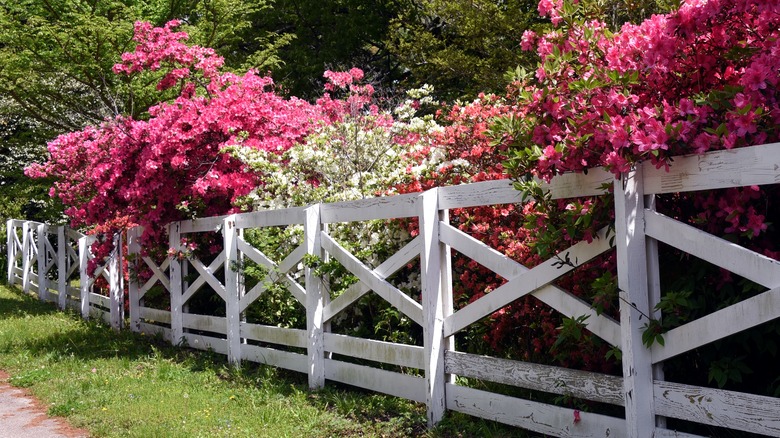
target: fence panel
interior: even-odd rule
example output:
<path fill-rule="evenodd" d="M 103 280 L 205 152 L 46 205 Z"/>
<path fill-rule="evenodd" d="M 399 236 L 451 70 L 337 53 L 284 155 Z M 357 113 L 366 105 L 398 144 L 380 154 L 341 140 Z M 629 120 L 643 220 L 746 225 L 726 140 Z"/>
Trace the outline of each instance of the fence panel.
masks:
<path fill-rule="evenodd" d="M 666 382 L 661 366 L 666 361 L 780 317 L 780 262 L 707 233 L 655 210 L 656 194 L 780 183 L 780 143 L 676 158 L 668 172 L 644 162 L 617 181 L 606 171 L 593 169 L 586 175 L 561 175 L 545 185 L 554 199 L 598 195 L 613 183 L 615 198 L 615 238 L 620 296 L 620 322 L 595 311 L 590 304 L 554 283 L 566 274 L 612 249 L 611 236 L 603 229 L 591 243 L 581 242 L 532 267 L 524 266 L 450 223 L 450 210 L 522 202 L 522 196 L 509 181 L 493 181 L 431 190 L 425 193 L 199 219 L 169 224 L 169 243 L 174 255 L 158 260 L 143 251 L 139 227 L 128 231 L 128 257 L 134 268 L 128 288 L 131 330 L 160 333 L 172 342 L 226 354 L 234 366 L 247 359 L 308 374 L 311 388 L 320 388 L 328 379 L 428 404 L 428 422 L 435 425 L 448 409 L 487 418 L 552 436 L 694 437 L 668 428 L 665 418 L 771 436 L 780 437 L 780 398 Z M 96 237 L 31 221 L 8 220 L 8 282 L 63 306 L 79 302 L 83 316 L 99 316 L 118 329 L 123 321 L 122 237 L 115 236 L 115 252 L 89 274 L 90 246 Z M 582 318 L 588 330 L 622 352 L 623 377 L 617 377 L 454 351 L 454 337 L 480 320 L 529 294 L 567 318 Z M 755 295 L 663 333 L 664 344 L 642 345 L 643 317 L 663 318 L 654 307 L 662 300 L 658 242 L 740 276 L 764 288 Z M 333 332 L 332 325 L 372 293 L 422 330 L 421 345 L 364 338 Z M 385 260 L 369 263 L 359 258 L 332 230 L 340 224 L 411 217 L 419 221 L 419 236 L 402 243 Z M 458 310 L 453 309 L 451 253 L 472 260 L 506 280 L 504 284 Z M 626 417 L 589 413 L 459 385 L 456 376 L 622 407 Z M 279 286 L 305 313 L 305 327 L 288 328 L 246 320 L 250 310 Z M 244 232 L 299 226 L 303 237 L 284 254 L 270 254 L 256 247 Z M 331 278 L 315 271 L 313 262 L 337 263 L 358 280 L 336 297 L 330 297 Z M 420 289 L 409 294 L 393 284 L 394 276 L 419 260 Z M 213 232 L 217 250 L 211 255 L 195 256 L 182 237 Z M 220 298 L 211 315 L 189 311 L 200 290 Z M 264 277 L 246 291 L 245 268 L 250 265 L 265 271 Z M 109 297 L 93 292 L 97 277 L 108 283 Z M 80 291 L 72 285 L 78 271 Z"/>

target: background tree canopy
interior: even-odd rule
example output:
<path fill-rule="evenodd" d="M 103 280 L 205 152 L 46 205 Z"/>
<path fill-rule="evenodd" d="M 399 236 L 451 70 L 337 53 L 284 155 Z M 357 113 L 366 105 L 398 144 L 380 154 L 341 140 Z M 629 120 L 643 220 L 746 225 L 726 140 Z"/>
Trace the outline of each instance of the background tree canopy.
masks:
<path fill-rule="evenodd" d="M 249 68 L 271 73 L 284 93 L 305 98 L 319 95 L 324 82 L 323 71 L 361 67 L 380 90 L 393 95 L 429 82 L 435 85 L 435 97 L 450 99 L 474 97 L 479 92 L 500 91 L 505 86 L 504 72 L 519 65 L 533 65 L 529 54 L 518 49 L 523 30 L 545 26 L 538 16 L 536 0 L 335 0 L 329 1 L 307 0 L 0 0 L 0 206 L 0 216 L 55 220 L 60 216 L 58 208 L 47 195 L 49 181 L 30 181 L 22 175 L 23 167 L 46 156 L 45 143 L 59 134 L 77 130 L 123 114 L 141 120 L 150 105 L 176 96 L 175 88 L 162 93 L 154 88 L 160 77 L 151 72 L 140 81 L 117 76 L 111 70 L 123 52 L 133 50 L 133 23 L 140 19 L 159 26 L 172 19 L 181 19 L 192 43 L 215 48 L 225 59 L 227 68 L 242 72 Z M 671 5 L 650 0 L 585 0 L 581 4 L 596 16 L 604 16 L 614 29 L 624 21 L 637 20 Z"/>

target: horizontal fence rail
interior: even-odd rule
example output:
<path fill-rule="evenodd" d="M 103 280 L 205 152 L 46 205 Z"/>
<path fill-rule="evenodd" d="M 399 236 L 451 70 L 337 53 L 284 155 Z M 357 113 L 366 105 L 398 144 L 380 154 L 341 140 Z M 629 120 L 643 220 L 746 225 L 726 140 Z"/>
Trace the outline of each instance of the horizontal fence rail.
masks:
<path fill-rule="evenodd" d="M 104 260 L 94 261 L 89 249 L 95 238 L 64 227 L 11 219 L 7 223 L 8 281 L 44 300 L 80 310 L 83 316 L 103 319 L 118 331 L 125 321 L 123 301 L 127 293 L 130 330 L 158 334 L 173 343 L 224 354 L 232 364 L 254 361 L 307 374 L 311 389 L 335 381 L 427 404 L 429 424 L 436 424 L 448 409 L 559 437 L 693 437 L 666 427 L 666 417 L 780 438 L 780 398 L 665 382 L 660 367 L 665 360 L 780 317 L 780 262 L 707 233 L 655 211 L 653 195 L 779 183 L 780 143 L 676 158 L 669 171 L 644 163 L 618 179 L 602 169 L 592 169 L 586 174 L 564 174 L 543 185 L 555 200 L 603 194 L 611 183 L 615 192 L 615 231 L 601 230 L 590 243 L 582 241 L 529 269 L 449 223 L 449 210 L 521 202 L 523 196 L 506 180 L 437 188 L 422 193 L 190 220 L 169 224 L 168 233 L 173 256 L 156 259 L 142 249 L 140 227 L 112 237 L 116 250 Z M 565 317 L 580 318 L 591 333 L 622 352 L 622 377 L 454 351 L 454 336 L 523 296 L 534 296 Z M 657 281 L 659 241 L 764 286 L 767 291 L 666 332 L 664 344 L 647 348 L 642 344 L 643 315 L 650 315 L 661 296 Z M 361 338 L 331 331 L 331 323 L 372 292 L 423 331 L 420 345 Z M 374 267 L 361 260 L 333 236 L 331 225 L 403 218 L 417 220 L 419 233 Z M 556 285 L 554 281 L 599 255 L 616 252 L 620 295 L 620 320 L 596 312 L 589 303 Z M 452 250 L 504 278 L 503 285 L 455 311 L 452 293 Z M 246 311 L 273 287 L 280 285 L 305 312 L 305 327 L 293 328 L 246 321 Z M 589 413 L 463 385 L 469 379 L 603 404 L 622 410 L 624 415 Z M 245 233 L 270 227 L 292 227 L 303 232 L 286 255 L 275 258 L 252 245 Z M 319 275 L 305 259 L 336 260 L 359 281 L 331 300 L 327 278 Z M 187 251 L 186 239 L 202 234 L 211 235 L 219 244 L 213 255 L 201 260 Z M 409 294 L 392 284 L 393 274 L 413 266 L 419 268 L 420 289 Z M 209 292 L 224 316 L 198 314 L 191 309 L 195 298 Z M 268 271 L 267 279 L 247 288 L 241 267 L 250 262 Z M 133 267 L 126 282 L 120 267 L 126 258 Z M 97 281 L 105 284 L 106 294 L 95 293 Z M 162 306 L 152 296 L 169 298 Z"/>

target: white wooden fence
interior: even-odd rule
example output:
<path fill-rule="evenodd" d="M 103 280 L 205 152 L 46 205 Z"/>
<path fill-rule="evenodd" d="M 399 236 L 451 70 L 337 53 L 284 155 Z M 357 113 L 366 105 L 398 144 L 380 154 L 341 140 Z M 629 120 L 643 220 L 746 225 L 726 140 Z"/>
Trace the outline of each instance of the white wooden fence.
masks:
<path fill-rule="evenodd" d="M 143 283 L 128 281 L 130 329 L 161 334 L 170 341 L 225 354 L 234 365 L 246 359 L 308 374 L 310 388 L 321 388 L 328 379 L 427 404 L 429 424 L 437 424 L 447 409 L 494 420 L 550 436 L 569 437 L 694 437 L 666 428 L 666 417 L 780 438 L 780 399 L 663 381 L 662 362 L 704 345 L 780 317 L 780 263 L 654 211 L 656 194 L 778 183 L 780 179 L 780 143 L 676 158 L 669 172 L 644 163 L 618 181 L 602 170 L 558 176 L 547 186 L 555 199 L 599 194 L 604 183 L 614 184 L 616 218 L 613 248 L 604 229 L 592 243 L 580 242 L 530 270 L 449 224 L 449 209 L 520 202 L 520 195 L 507 180 L 432 189 L 425 193 L 183 221 L 169 225 L 170 247 L 180 249 L 182 236 L 220 231 L 223 251 L 207 264 L 195 258 L 168 257 L 161 263 L 141 254 L 139 228 L 127 232 L 130 259 L 150 269 L 153 276 Z M 474 323 L 529 293 L 567 317 L 588 316 L 586 328 L 609 344 L 622 350 L 623 378 L 454 351 L 454 336 Z M 92 280 L 86 272 L 91 237 L 41 224 L 12 220 L 8 222 L 8 280 L 63 306 L 74 302 L 85 316 L 99 314 L 117 328 L 122 324 L 122 277 L 117 270 L 123 254 L 115 253 L 96 274 L 109 279 L 110 298 L 91 293 Z M 650 315 L 661 297 L 657 245 L 660 241 L 763 285 L 767 291 L 666 332 L 664 345 L 643 346 L 641 314 Z M 358 338 L 331 332 L 329 322 L 371 291 L 423 328 L 423 345 L 409 345 Z M 328 224 L 393 218 L 419 218 L 419 235 L 373 270 L 339 244 L 328 232 Z M 599 255 L 617 250 L 620 297 L 620 321 L 600 315 L 586 302 L 553 284 L 556 279 Z M 306 330 L 247 323 L 242 313 L 265 292 L 266 281 L 246 291 L 238 263 L 247 259 L 266 267 L 275 281 L 285 283 L 290 294 L 306 309 Z M 507 283 L 455 312 L 453 306 L 450 253 L 452 248 L 506 279 Z M 457 384 L 456 375 L 625 407 L 625 416 L 617 417 L 585 412 L 493 393 Z M 304 242 L 282 260 L 272 260 L 242 238 L 244 229 L 296 225 L 304 227 Z M 336 259 L 360 281 L 331 301 L 325 282 L 306 267 L 302 276 L 297 273 L 306 254 Z M 413 299 L 386 279 L 419 256 L 422 301 Z M 225 318 L 189 313 L 188 301 L 206 285 L 224 301 Z M 170 294 L 170 310 L 147 307 L 143 298 L 157 283 Z M 418 371 L 397 372 L 338 359 L 347 356 Z M 76 264 L 80 267 L 80 290 L 69 286 Z M 56 289 L 52 271 L 57 266 Z M 560 259 L 573 261 L 562 266 Z"/>

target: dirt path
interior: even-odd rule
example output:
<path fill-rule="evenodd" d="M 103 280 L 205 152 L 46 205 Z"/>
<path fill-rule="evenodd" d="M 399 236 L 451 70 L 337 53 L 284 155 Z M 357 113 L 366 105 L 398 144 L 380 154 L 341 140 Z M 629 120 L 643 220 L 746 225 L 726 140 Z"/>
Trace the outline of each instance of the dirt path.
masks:
<path fill-rule="evenodd" d="M 11 387 L 8 383 L 9 375 L 0 370 L 0 438 L 16 438 L 20 437 L 33 438 L 64 438 L 89 437 L 88 431 L 72 428 L 62 417 L 48 417 L 44 406 L 23 389 Z"/>

